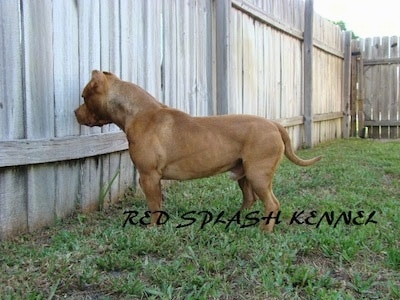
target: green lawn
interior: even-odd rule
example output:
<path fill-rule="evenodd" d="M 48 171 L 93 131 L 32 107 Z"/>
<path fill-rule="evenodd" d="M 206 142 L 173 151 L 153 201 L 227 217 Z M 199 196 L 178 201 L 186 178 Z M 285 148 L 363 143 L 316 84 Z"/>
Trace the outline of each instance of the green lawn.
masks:
<path fill-rule="evenodd" d="M 322 154 L 324 159 L 312 167 L 301 168 L 284 159 L 275 176 L 274 191 L 282 206 L 278 224 L 272 234 L 262 232 L 256 223 L 263 214 L 263 207 L 260 201 L 250 210 L 237 214 L 241 201 L 240 192 L 236 184 L 225 175 L 202 180 L 182 182 L 170 186 L 166 192 L 165 211 L 170 218 L 161 227 L 147 229 L 139 225 L 148 221 L 145 215 L 147 208 L 142 197 L 128 195 L 117 205 L 105 211 L 86 215 L 77 214 L 51 228 L 0 243 L 0 299 L 58 299 L 63 298 L 86 299 L 400 299 L 400 143 L 352 139 L 327 143 L 310 150 L 297 151 L 300 157 L 307 158 Z M 133 211 L 128 221 L 126 211 Z"/>

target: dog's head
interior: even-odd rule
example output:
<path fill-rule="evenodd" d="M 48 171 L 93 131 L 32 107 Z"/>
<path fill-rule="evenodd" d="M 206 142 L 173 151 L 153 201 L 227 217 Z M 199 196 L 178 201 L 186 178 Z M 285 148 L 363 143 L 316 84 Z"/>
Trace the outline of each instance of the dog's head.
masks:
<path fill-rule="evenodd" d="M 82 96 L 84 99 L 84 103 L 78 107 L 75 111 L 76 118 L 79 124 L 89 126 L 102 126 L 106 124 L 113 123 L 108 114 L 107 106 L 109 95 L 109 81 L 108 77 L 116 76 L 111 73 L 94 70 L 92 73 L 92 77 L 88 84 L 85 87 L 83 91 Z"/>

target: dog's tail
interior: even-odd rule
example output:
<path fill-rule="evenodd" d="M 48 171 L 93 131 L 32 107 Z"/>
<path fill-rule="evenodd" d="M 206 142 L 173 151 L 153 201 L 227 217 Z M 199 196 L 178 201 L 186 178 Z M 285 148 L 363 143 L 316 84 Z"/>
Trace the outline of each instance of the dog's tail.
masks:
<path fill-rule="evenodd" d="M 297 165 L 302 166 L 308 166 L 312 165 L 318 161 L 323 157 L 319 156 L 308 160 L 304 160 L 298 157 L 294 152 L 292 147 L 290 138 L 286 130 L 281 124 L 277 123 L 275 123 L 280 133 L 285 146 L 285 156 L 291 161 Z"/>

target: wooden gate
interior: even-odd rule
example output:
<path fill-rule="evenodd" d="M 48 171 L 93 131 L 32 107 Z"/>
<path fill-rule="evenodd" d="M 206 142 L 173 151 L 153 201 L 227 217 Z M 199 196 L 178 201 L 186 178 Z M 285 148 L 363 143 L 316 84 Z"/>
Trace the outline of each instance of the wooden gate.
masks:
<path fill-rule="evenodd" d="M 361 39 L 353 42 L 352 47 L 352 88 L 351 101 L 352 123 L 351 131 L 354 136 L 368 137 L 373 138 L 389 138 L 391 139 L 400 138 L 400 57 L 399 48 L 400 36 L 392 36 L 394 37 L 373 38 Z"/>

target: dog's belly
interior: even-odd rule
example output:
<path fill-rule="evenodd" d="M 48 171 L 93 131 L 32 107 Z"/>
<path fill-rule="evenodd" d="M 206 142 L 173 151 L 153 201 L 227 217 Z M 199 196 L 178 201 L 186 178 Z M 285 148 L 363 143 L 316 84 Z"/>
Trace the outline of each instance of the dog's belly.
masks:
<path fill-rule="evenodd" d="M 211 160 L 206 157 L 201 158 L 197 157 L 190 159 L 186 158 L 166 165 L 162 172 L 162 178 L 167 179 L 184 180 L 202 178 L 211 176 L 223 173 L 228 171 L 235 170 L 234 172 L 241 169 L 241 160 L 236 158 L 226 159 L 226 158 L 212 162 Z"/>

